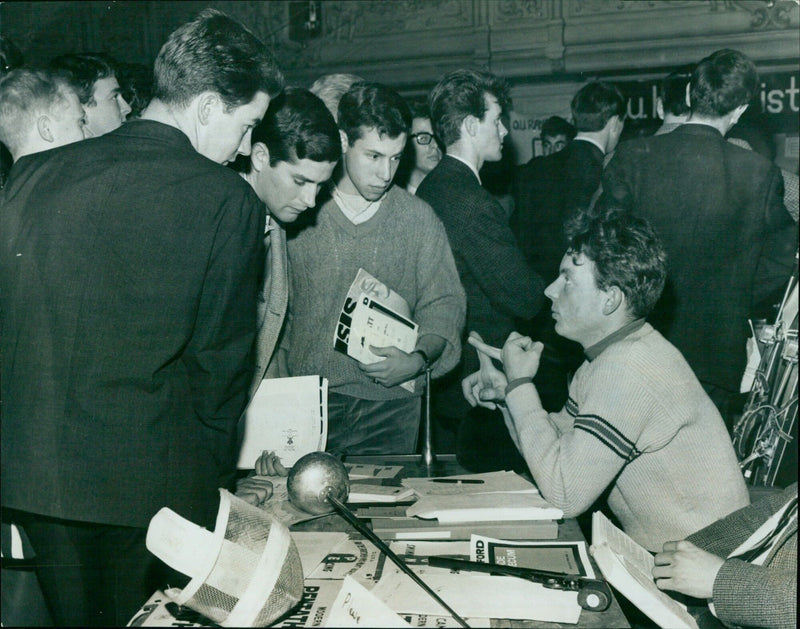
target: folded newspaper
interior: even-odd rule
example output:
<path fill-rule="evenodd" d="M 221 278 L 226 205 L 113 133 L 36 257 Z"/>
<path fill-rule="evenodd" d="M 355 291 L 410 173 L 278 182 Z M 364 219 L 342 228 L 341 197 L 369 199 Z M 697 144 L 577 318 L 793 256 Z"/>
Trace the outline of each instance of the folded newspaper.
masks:
<path fill-rule="evenodd" d="M 363 269 L 359 270 L 349 289 L 342 308 L 334 335 L 334 349 L 366 364 L 378 362 L 385 359 L 370 352 L 369 346 L 382 347 L 393 346 L 408 353 L 412 352 L 416 346 L 418 331 L 418 325 L 410 319 L 411 311 L 405 299 Z M 414 380 L 400 384 L 408 390 L 414 392 Z"/>

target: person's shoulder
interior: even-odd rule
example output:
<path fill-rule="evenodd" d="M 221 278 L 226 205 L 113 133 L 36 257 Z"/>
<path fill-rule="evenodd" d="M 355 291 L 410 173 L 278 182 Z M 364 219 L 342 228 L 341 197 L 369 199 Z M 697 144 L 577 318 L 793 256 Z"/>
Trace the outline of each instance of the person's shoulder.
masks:
<path fill-rule="evenodd" d="M 431 205 L 426 201 L 401 187 L 394 185 L 390 190 L 387 197 L 387 201 L 397 210 L 392 212 L 394 216 L 398 216 L 415 220 L 421 220 L 439 222 L 439 219 Z"/>

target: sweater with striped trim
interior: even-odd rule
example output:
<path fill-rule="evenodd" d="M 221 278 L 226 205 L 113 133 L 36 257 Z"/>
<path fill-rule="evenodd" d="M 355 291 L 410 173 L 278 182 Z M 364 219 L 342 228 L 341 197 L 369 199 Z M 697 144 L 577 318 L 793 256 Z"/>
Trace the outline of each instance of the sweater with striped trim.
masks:
<path fill-rule="evenodd" d="M 679 351 L 647 324 L 603 350 L 594 360 L 583 363 L 570 384 L 569 399 L 560 413 L 544 412 L 533 384 L 521 386 L 508 393 L 504 415 L 512 437 L 521 451 L 544 498 L 564 511 L 566 518 L 586 512 L 609 486 L 608 505 L 631 538 L 652 551 L 661 551 L 664 542 L 683 538 L 749 503 L 748 495 L 727 430 L 718 412 Z"/>

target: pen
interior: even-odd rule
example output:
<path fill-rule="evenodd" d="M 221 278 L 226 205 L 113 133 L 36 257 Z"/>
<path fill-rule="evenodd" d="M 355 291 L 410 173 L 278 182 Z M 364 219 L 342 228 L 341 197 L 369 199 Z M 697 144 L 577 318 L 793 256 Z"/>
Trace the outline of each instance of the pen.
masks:
<path fill-rule="evenodd" d="M 435 483 L 441 483 L 464 484 L 482 484 L 485 482 L 480 479 L 467 479 L 445 478 L 435 478 L 430 480 Z"/>

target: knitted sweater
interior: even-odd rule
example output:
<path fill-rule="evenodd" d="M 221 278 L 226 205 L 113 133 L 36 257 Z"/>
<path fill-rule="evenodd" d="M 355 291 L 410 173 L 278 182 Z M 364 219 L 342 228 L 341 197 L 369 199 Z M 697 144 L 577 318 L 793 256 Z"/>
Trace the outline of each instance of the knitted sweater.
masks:
<path fill-rule="evenodd" d="M 607 347 L 599 356 L 579 368 L 570 385 L 568 402 L 560 412 L 548 414 L 541 408 L 533 384 L 514 388 L 507 397 L 506 422 L 543 496 L 571 517 L 586 511 L 609 486 L 608 504 L 628 535 L 651 551 L 660 551 L 665 541 L 679 540 L 750 502 L 728 433 L 719 414 L 680 353 L 647 323 L 641 328 Z"/>
<path fill-rule="evenodd" d="M 443 226 L 428 205 L 397 186 L 392 186 L 376 214 L 364 223 L 355 225 L 347 219 L 332 199 L 325 202 L 319 210 L 315 224 L 304 229 L 287 243 L 291 271 L 289 321 L 282 347 L 287 348 L 289 372 L 293 376 L 319 374 L 329 379 L 329 390 L 361 399 L 384 400 L 408 397 L 413 395 L 400 386 L 388 388 L 373 382 L 363 374 L 355 360 L 333 349 L 334 334 L 347 291 L 361 267 L 403 297 L 409 303 L 412 318 L 419 326 L 418 335 L 435 334 L 447 340 L 445 350 L 433 366 L 433 377 L 442 375 L 457 365 L 460 355 L 460 336 L 465 317 L 466 301 Z M 416 395 L 421 395 L 423 388 L 420 381 L 415 388 Z"/>
<path fill-rule="evenodd" d="M 737 559 L 727 559 L 717 574 L 713 587 L 713 601 L 717 617 L 727 624 L 748 626 L 789 628 L 796 627 L 797 607 L 797 519 L 783 534 L 760 566 Z M 797 482 L 781 492 L 776 492 L 691 535 L 688 540 L 701 548 L 718 556 L 725 558 L 732 552 L 793 497 L 797 497 Z"/>

